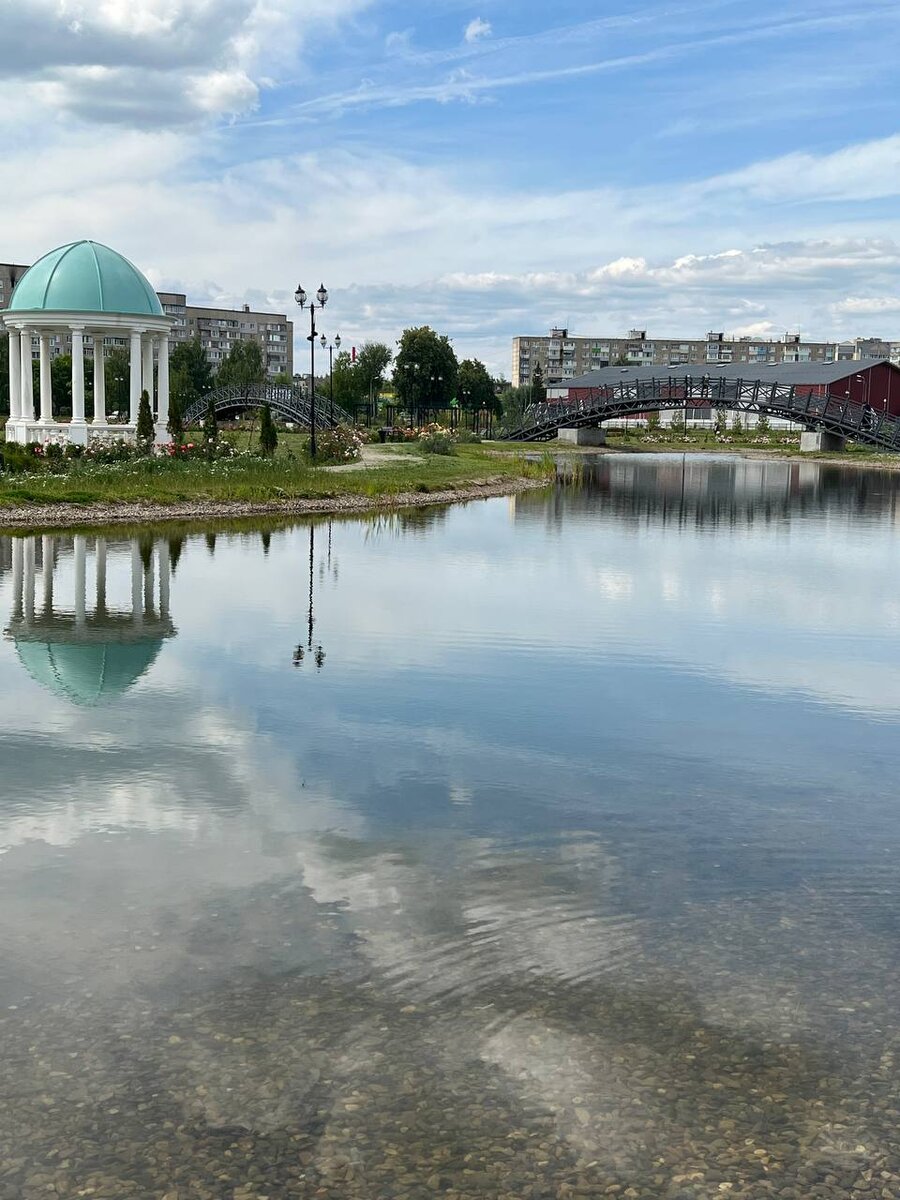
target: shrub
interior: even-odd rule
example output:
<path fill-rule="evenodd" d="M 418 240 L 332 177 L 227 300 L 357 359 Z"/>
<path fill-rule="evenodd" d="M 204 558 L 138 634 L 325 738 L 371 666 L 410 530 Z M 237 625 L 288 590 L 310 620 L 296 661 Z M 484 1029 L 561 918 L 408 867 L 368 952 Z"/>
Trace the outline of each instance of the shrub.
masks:
<path fill-rule="evenodd" d="M 455 439 L 450 430 L 433 423 L 425 427 L 420 431 L 418 440 L 420 448 L 427 453 L 446 455 L 451 455 L 455 453 Z"/>
<path fill-rule="evenodd" d="M 758 418 L 756 428 L 756 432 L 761 435 L 768 435 L 771 431 L 770 423 L 767 417 L 764 413 L 761 413 Z"/>
<path fill-rule="evenodd" d="M 743 431 L 743 425 L 740 416 L 736 414 L 733 420 L 732 427 L 732 433 L 737 434 L 741 434 Z"/>
<path fill-rule="evenodd" d="M 39 465 L 39 459 L 36 455 L 36 446 L 23 446 L 13 443 L 0 443 L 0 469 L 8 474 L 20 473 L 36 469 Z"/>
<path fill-rule="evenodd" d="M 260 425 L 259 442 L 261 453 L 267 457 L 271 457 L 277 448 L 278 437 L 269 404 L 264 404 L 262 408 Z"/>
<path fill-rule="evenodd" d="M 455 436 L 458 444 L 480 444 L 483 438 L 476 432 L 468 430 L 458 430 Z"/>
<path fill-rule="evenodd" d="M 145 389 L 141 392 L 136 429 L 136 438 L 139 445 L 149 447 L 155 439 L 155 429 L 148 391 Z"/>
<path fill-rule="evenodd" d="M 316 465 L 325 465 L 344 464 L 357 461 L 361 458 L 362 440 L 357 431 L 348 425 L 338 425 L 331 429 L 317 431 L 317 448 Z M 304 446 L 305 455 L 309 459 L 309 441 Z"/>

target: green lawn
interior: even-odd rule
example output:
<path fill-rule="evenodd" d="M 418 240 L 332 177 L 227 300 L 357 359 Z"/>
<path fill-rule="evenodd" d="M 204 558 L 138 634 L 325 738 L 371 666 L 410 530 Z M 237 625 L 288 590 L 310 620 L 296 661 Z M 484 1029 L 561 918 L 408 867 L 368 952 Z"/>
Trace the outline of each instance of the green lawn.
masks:
<path fill-rule="evenodd" d="M 397 454 L 406 460 L 348 471 L 334 471 L 311 467 L 292 456 L 287 434 L 274 460 L 243 458 L 213 462 L 160 459 L 140 459 L 116 465 L 83 464 L 75 461 L 64 475 L 45 472 L 0 476 L 0 505 L 7 507 L 33 503 L 152 503 L 252 501 L 319 499 L 350 495 L 377 498 L 415 490 L 425 494 L 492 480 L 548 477 L 554 468 L 547 458 L 527 462 L 520 446 L 515 453 L 497 454 L 487 447 L 462 445 L 454 456 L 420 455 L 414 448 L 394 445 L 374 448 L 374 454 Z"/>

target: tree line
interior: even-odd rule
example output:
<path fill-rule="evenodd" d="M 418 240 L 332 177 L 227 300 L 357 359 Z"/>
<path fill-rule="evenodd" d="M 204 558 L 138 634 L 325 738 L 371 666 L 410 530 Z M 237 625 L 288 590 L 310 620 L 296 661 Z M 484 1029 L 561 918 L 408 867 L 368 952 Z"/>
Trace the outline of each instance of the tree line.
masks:
<path fill-rule="evenodd" d="M 426 326 L 406 329 L 400 339 L 396 354 L 384 342 L 366 342 L 353 354 L 345 350 L 334 356 L 332 380 L 327 377 L 316 380 L 317 394 L 327 400 L 331 381 L 335 404 L 352 415 L 367 405 L 375 409 L 389 376 L 397 407 L 405 411 L 419 412 L 456 406 L 469 411 L 489 411 L 512 427 L 529 404 L 546 398 L 538 367 L 532 386 L 514 389 L 504 379 L 493 378 L 482 361 L 472 358 L 459 361 L 449 338 Z M 175 344 L 170 355 L 170 404 L 182 413 L 215 388 L 235 385 L 248 390 L 268 380 L 262 346 L 255 340 L 238 340 L 215 371 L 198 337 Z M 105 380 L 108 412 L 125 415 L 129 407 L 129 353 L 121 347 L 113 347 L 105 353 Z M 51 360 L 51 379 L 55 410 L 63 415 L 71 413 L 71 355 L 61 355 Z M 9 413 L 8 339 L 0 337 L 0 412 Z M 85 389 L 89 398 L 93 396 L 93 359 L 85 356 Z M 282 374 L 269 382 L 292 386 L 295 379 Z M 36 397 L 38 393 L 38 362 L 33 362 Z"/>

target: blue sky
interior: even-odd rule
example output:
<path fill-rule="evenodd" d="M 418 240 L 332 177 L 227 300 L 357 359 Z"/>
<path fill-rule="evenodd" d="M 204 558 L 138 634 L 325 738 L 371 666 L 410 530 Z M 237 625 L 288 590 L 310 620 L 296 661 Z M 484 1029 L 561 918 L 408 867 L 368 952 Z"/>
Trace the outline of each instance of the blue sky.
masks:
<path fill-rule="evenodd" d="M 0 72 L 8 98 L 0 122 L 6 152 L 0 167 L 0 258 L 27 261 L 61 241 L 86 235 L 112 244 L 136 261 L 159 286 L 180 287 L 195 300 L 288 306 L 294 285 L 326 282 L 332 291 L 331 325 L 351 344 L 374 336 L 392 341 L 411 323 L 429 322 L 452 336 L 459 355 L 477 354 L 496 371 L 509 371 L 510 338 L 560 322 L 581 333 L 617 333 L 637 325 L 659 335 L 800 330 L 809 336 L 900 335 L 900 219 L 900 105 L 896 83 L 899 2 L 769 2 L 502 2 L 331 0 L 20 0 L 0 5 Z"/>

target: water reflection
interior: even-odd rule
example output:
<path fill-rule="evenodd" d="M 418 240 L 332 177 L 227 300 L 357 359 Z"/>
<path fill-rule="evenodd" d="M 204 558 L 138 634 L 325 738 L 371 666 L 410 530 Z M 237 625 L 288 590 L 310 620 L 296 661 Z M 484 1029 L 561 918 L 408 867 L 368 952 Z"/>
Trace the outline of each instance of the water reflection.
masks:
<path fill-rule="evenodd" d="M 810 462 L 749 459 L 739 457 L 664 454 L 658 455 L 597 455 L 558 463 L 559 486 L 551 506 L 531 492 L 517 498 L 516 511 L 523 520 L 537 516 L 557 521 L 584 513 L 593 520 L 599 512 L 610 512 L 634 525 L 654 526 L 686 523 L 698 527 L 796 520 L 808 514 L 877 515 L 897 521 L 900 504 L 900 477 L 896 472 Z"/>
<path fill-rule="evenodd" d="M 45 565 L 51 563 L 50 625 L 85 629 L 104 607 L 123 627 L 179 619 L 147 670 L 103 707 L 33 687 L 10 640 L 0 646 L 0 1053 L 9 1067 L 0 1086 L 0 1195 L 196 1196 L 373 1198 L 626 1196 L 678 1198 L 896 1195 L 900 954 L 899 704 L 890 704 L 899 629 L 897 532 L 889 505 L 859 511 L 852 477 L 843 508 L 819 490 L 779 521 L 760 521 L 752 504 L 731 522 L 673 530 L 664 499 L 655 508 L 642 461 L 627 462 L 637 489 L 648 491 L 640 522 L 626 514 L 627 482 L 451 509 L 429 525 L 390 519 L 216 531 L 211 554 L 205 534 L 107 543 L 106 604 L 99 603 L 97 547 L 0 539 L 0 598 L 12 629 L 43 619 Z M 307 668 L 318 646 L 329 649 L 322 672 Z M 695 488 L 723 494 L 715 478 Z M 290 666 L 299 639 L 304 668 Z"/>
<path fill-rule="evenodd" d="M 35 681 L 81 706 L 111 703 L 141 678 L 153 665 L 165 640 L 177 634 L 169 613 L 171 569 L 168 542 L 154 544 L 138 539 L 112 541 L 105 537 L 49 535 L 14 539 L 8 543 L 7 555 L 12 575 L 12 614 L 5 636 L 14 643 L 19 660 Z M 109 573 L 125 575 L 130 586 L 128 606 L 109 605 Z M 69 559 L 64 595 L 57 586 L 60 558 Z M 89 600 L 89 571 L 93 581 Z"/>

